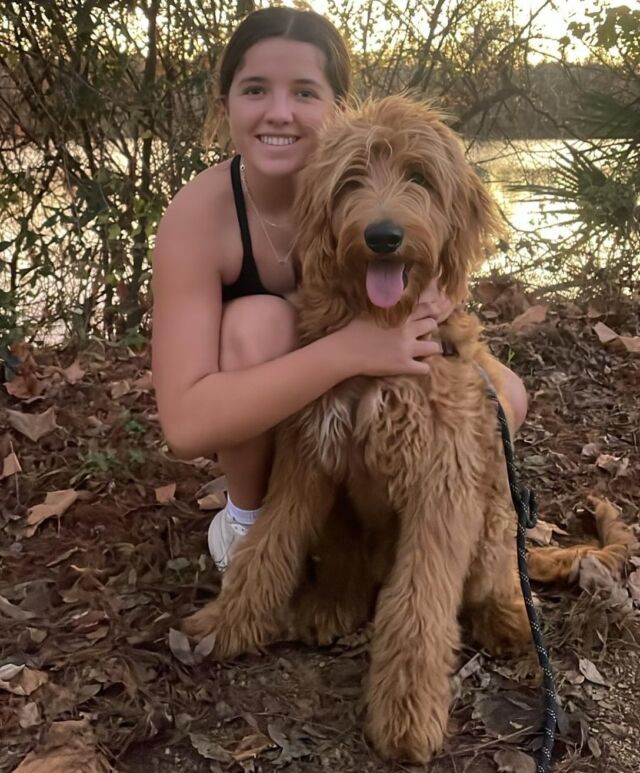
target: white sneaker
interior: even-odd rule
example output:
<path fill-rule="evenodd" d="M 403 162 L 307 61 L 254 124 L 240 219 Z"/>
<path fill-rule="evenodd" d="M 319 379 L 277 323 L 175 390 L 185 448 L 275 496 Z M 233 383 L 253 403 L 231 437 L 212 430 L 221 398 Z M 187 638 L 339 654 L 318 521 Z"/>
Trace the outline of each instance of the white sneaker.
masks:
<path fill-rule="evenodd" d="M 213 518 L 208 531 L 208 545 L 211 556 L 219 571 L 224 572 L 227 568 L 232 555 L 239 543 L 246 535 L 249 528 L 233 520 L 226 506 Z"/>

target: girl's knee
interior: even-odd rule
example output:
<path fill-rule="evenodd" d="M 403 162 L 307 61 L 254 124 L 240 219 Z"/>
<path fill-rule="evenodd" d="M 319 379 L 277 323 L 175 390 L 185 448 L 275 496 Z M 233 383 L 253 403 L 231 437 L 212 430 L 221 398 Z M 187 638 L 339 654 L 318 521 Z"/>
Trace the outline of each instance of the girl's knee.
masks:
<path fill-rule="evenodd" d="M 515 424 L 514 430 L 517 430 L 525 421 L 528 409 L 528 396 L 523 382 L 517 374 L 505 367 L 505 371 L 504 384 L 506 396 L 512 410 Z"/>
<path fill-rule="evenodd" d="M 240 298 L 230 303 L 224 308 L 221 329 L 220 356 L 220 370 L 235 370 L 257 365 L 284 355 L 297 347 L 298 339 L 296 313 L 292 304 L 279 297 L 265 295 Z"/>

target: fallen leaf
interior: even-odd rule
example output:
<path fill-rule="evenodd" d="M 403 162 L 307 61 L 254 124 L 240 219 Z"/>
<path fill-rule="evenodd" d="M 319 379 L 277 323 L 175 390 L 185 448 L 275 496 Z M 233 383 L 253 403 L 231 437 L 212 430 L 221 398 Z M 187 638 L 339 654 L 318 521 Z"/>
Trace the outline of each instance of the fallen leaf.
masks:
<path fill-rule="evenodd" d="M 195 750 L 204 758 L 223 763 L 228 763 L 233 761 L 230 753 L 223 748 L 214 738 L 201 733 L 190 733 L 189 738 Z"/>
<path fill-rule="evenodd" d="M 547 304 L 538 304 L 530 307 L 516 317 L 511 323 L 512 330 L 517 333 L 521 333 L 545 321 L 548 308 Z"/>
<path fill-rule="evenodd" d="M 581 658 L 579 661 L 579 670 L 590 683 L 606 686 L 606 682 L 594 664 L 589 660 L 585 658 Z"/>
<path fill-rule="evenodd" d="M 6 664 L 0 667 L 0 689 L 17 695 L 26 696 L 30 695 L 48 681 L 48 675 L 44 672 L 29 668 L 23 665 Z"/>
<path fill-rule="evenodd" d="M 640 337 L 636 336 L 628 336 L 620 335 L 604 324 L 598 322 L 593 328 L 597 335 L 601 343 L 611 349 L 621 353 L 636 354 L 640 354 Z"/>
<path fill-rule="evenodd" d="M 602 344 L 606 344 L 618 338 L 618 334 L 606 325 L 600 322 L 593 326 L 593 329 Z"/>
<path fill-rule="evenodd" d="M 499 773 L 535 773 L 536 769 L 536 763 L 534 759 L 528 755 L 518 750 L 502 750 L 495 753 L 494 760 L 497 764 Z"/>
<path fill-rule="evenodd" d="M 95 748 L 95 740 L 93 731 L 87 719 L 54 722 L 49 729 L 42 747 L 36 752 L 31 752 L 15 770 L 14 773 L 111 773 L 113 769 L 106 760 Z"/>
<path fill-rule="evenodd" d="M 279 722 L 270 722 L 267 726 L 269 736 L 281 750 L 281 752 L 275 763 L 278 767 L 300 758 L 306 757 L 311 753 L 303 739 L 304 737 L 301 731 L 293 726 L 286 735 Z"/>
<path fill-rule="evenodd" d="M 160 504 L 168 504 L 175 501 L 176 483 L 172 483 L 167 485 L 159 487 L 155 489 L 155 493 L 156 501 Z"/>
<path fill-rule="evenodd" d="M 573 669 L 566 669 L 563 674 L 564 678 L 569 684 L 576 685 L 583 684 L 585 680 L 584 675 L 579 673 Z"/>
<path fill-rule="evenodd" d="M 22 469 L 18 458 L 14 452 L 12 452 L 4 458 L 3 463 L 2 472 L 0 475 L 0 479 L 3 479 L 22 471 Z"/>
<path fill-rule="evenodd" d="M 617 583 L 612 575 L 610 570 L 601 563 L 598 558 L 592 555 L 586 555 L 580 559 L 578 568 L 579 586 L 584 590 L 590 592 L 601 590 L 611 592 Z"/>
<path fill-rule="evenodd" d="M 234 761 L 239 762 L 255 758 L 263 751 L 274 748 L 277 746 L 271 739 L 261 733 L 249 735 L 242 739 L 235 750 L 230 754 Z"/>
<path fill-rule="evenodd" d="M 197 500 L 197 504 L 201 510 L 217 510 L 223 508 L 226 503 L 226 496 L 224 492 L 219 491 L 207 495 Z"/>
<path fill-rule="evenodd" d="M 196 664 L 201 662 L 212 652 L 215 642 L 215 632 L 212 632 L 200 640 L 194 649 L 194 661 Z"/>
<path fill-rule="evenodd" d="M 592 754 L 594 758 L 599 759 L 602 753 L 600 746 L 596 739 L 592 736 L 588 736 L 587 743 L 588 747 Z"/>
<path fill-rule="evenodd" d="M 19 411 L 7 410 L 9 424 L 16 430 L 34 442 L 36 442 L 41 438 L 57 428 L 54 408 L 52 406 L 43 413 L 39 414 L 26 414 Z"/>
<path fill-rule="evenodd" d="M 527 536 L 529 539 L 537 544 L 545 546 L 550 544 L 554 533 L 565 535 L 569 534 L 566 531 L 554 524 L 539 519 L 533 528 L 527 530 Z"/>
<path fill-rule="evenodd" d="M 498 286 L 498 284 L 488 279 L 483 279 L 474 284 L 473 290 L 475 294 L 483 304 L 489 304 L 494 302 L 500 295 L 503 291 L 503 287 Z"/>
<path fill-rule="evenodd" d="M 189 640 L 183 632 L 176 629 L 171 628 L 169 632 L 169 647 L 174 656 L 183 664 L 191 666 L 195 664 L 195 660 L 191 648 Z"/>
<path fill-rule="evenodd" d="M 18 399 L 27 400 L 40 396 L 44 390 L 44 384 L 33 375 L 28 376 L 30 377 L 17 376 L 10 381 L 4 383 L 7 393 Z"/>
<path fill-rule="evenodd" d="M 37 616 L 32 611 L 24 610 L 10 602 L 9 600 L 2 595 L 0 595 L 0 615 L 23 622 Z"/>
<path fill-rule="evenodd" d="M 133 390 L 141 392 L 149 392 L 153 390 L 152 370 L 145 370 L 141 376 L 134 381 L 131 386 Z"/>
<path fill-rule="evenodd" d="M 476 698 L 473 714 L 474 718 L 480 717 L 486 728 L 493 734 L 500 736 L 511 735 L 520 731 L 525 735 L 537 732 L 543 721 L 543 709 L 539 694 L 522 693 L 512 690 Z"/>
<path fill-rule="evenodd" d="M 127 380 L 121 380 L 110 384 L 110 395 L 113 400 L 117 400 L 119 399 L 131 391 L 131 383 Z"/>
<path fill-rule="evenodd" d="M 77 359 L 73 363 L 62 371 L 63 374 L 66 380 L 69 384 L 73 385 L 77 383 L 82 380 L 85 375 L 85 371 L 81 368 Z"/>
<path fill-rule="evenodd" d="M 640 569 L 637 569 L 629 575 L 627 579 L 627 586 L 629 590 L 631 597 L 636 601 L 640 601 Z"/>
<path fill-rule="evenodd" d="M 50 492 L 46 495 L 44 503 L 35 506 L 29 509 L 27 516 L 27 527 L 24 533 L 26 537 L 31 537 L 35 532 L 40 524 L 49 518 L 62 516 L 75 501 L 78 497 L 80 492 L 73 489 L 67 489 L 58 491 Z"/>
<path fill-rule="evenodd" d="M 636 354 L 640 354 L 640 337 L 619 336 L 618 341 L 626 351 L 628 353 Z"/>
<path fill-rule="evenodd" d="M 38 704 L 34 702 L 28 702 L 19 709 L 18 714 L 18 720 L 21 727 L 25 729 L 31 727 L 36 726 L 42 723 L 42 718 Z"/>
<path fill-rule="evenodd" d="M 228 487 L 226 476 L 222 475 L 221 475 L 207 482 L 198 489 L 195 494 L 196 499 L 202 498 L 210 494 L 217 492 L 225 492 Z"/>
<path fill-rule="evenodd" d="M 595 466 L 608 472 L 616 477 L 621 476 L 625 474 L 629 464 L 629 457 L 620 458 L 607 454 L 600 454 L 595 462 Z"/>
<path fill-rule="evenodd" d="M 581 450 L 581 455 L 585 457 L 594 459 L 597 458 L 600 453 L 600 447 L 598 443 L 593 442 L 591 443 L 585 444 Z"/>

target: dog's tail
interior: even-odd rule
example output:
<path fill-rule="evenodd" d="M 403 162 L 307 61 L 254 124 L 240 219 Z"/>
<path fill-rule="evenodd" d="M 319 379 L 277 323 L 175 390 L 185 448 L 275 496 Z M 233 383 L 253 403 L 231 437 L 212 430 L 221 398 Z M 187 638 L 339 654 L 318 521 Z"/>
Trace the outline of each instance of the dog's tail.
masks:
<path fill-rule="evenodd" d="M 581 560 L 588 556 L 596 560 L 614 577 L 619 577 L 625 564 L 630 557 L 636 541 L 633 531 L 620 518 L 619 510 L 607 499 L 600 499 L 594 496 L 588 496 L 589 501 L 594 507 L 594 516 L 600 544 L 582 544 L 565 548 L 553 547 L 544 547 L 529 549 L 527 557 L 527 562 L 530 579 L 546 583 L 555 583 L 572 584 L 579 578 Z"/>

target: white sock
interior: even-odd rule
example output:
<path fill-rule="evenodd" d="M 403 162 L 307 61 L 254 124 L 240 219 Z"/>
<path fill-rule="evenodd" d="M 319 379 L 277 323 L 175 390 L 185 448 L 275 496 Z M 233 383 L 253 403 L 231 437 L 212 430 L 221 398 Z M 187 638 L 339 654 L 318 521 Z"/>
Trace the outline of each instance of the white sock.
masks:
<path fill-rule="evenodd" d="M 226 509 L 232 520 L 246 527 L 253 525 L 259 516 L 262 510 L 261 507 L 254 510 L 247 510 L 240 508 L 234 504 L 229 496 L 227 494 L 227 502 Z"/>

